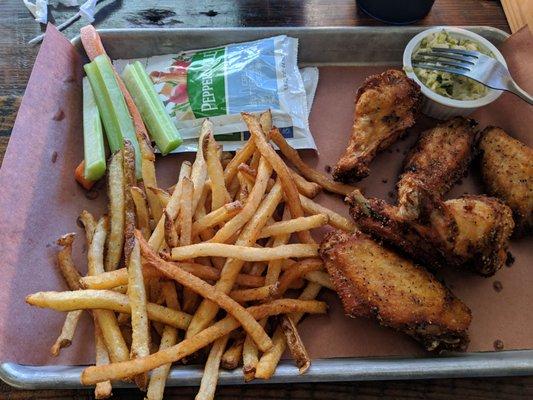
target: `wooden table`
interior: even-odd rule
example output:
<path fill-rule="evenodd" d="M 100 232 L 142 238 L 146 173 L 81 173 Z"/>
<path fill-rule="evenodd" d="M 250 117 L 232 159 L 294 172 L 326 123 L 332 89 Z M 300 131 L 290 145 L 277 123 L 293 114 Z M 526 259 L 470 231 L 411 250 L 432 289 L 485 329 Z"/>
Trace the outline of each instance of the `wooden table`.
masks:
<path fill-rule="evenodd" d="M 381 25 L 356 8 L 355 0 L 268 0 L 212 1 L 208 0 L 186 1 L 161 0 L 157 1 L 125 0 L 104 0 L 99 3 L 99 11 L 95 24 L 98 28 L 151 27 L 183 27 L 244 26 L 334 26 Z M 533 398 L 533 377 L 461 379 L 410 381 L 368 382 L 279 385 L 250 385 L 218 388 L 217 398 L 224 399 L 378 399 L 522 399 Z M 0 9 L 0 162 L 3 157 L 19 104 L 29 77 L 38 48 L 29 46 L 25 43 L 44 30 L 33 19 L 20 0 L 3 0 Z M 479 0 L 437 0 L 429 16 L 417 24 L 424 25 L 486 25 L 509 31 L 509 27 L 499 1 Z M 92 399 L 92 390 L 20 391 L 0 383 L 0 399 Z M 167 388 L 168 398 L 194 398 L 196 388 Z M 71 9 L 61 7 L 51 11 L 58 25 L 73 13 Z M 141 399 L 142 395 L 136 390 L 114 390 L 115 398 Z M 78 21 L 65 32 L 68 37 L 73 37 L 84 23 Z"/>

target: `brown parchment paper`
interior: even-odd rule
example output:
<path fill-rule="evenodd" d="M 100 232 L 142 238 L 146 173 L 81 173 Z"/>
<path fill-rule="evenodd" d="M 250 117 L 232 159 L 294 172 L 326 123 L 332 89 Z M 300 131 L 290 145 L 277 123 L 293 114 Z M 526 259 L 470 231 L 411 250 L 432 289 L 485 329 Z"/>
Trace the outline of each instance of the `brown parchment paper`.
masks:
<path fill-rule="evenodd" d="M 0 360 L 31 364 L 87 364 L 93 362 L 93 329 L 86 315 L 78 328 L 74 343 L 57 358 L 49 357 L 49 348 L 59 332 L 64 315 L 53 311 L 33 308 L 24 303 L 24 296 L 35 291 L 66 289 L 55 267 L 56 238 L 67 232 L 75 232 L 79 235 L 74 248 L 74 260 L 82 271 L 86 270 L 84 236 L 75 219 L 84 207 L 99 216 L 104 210 L 105 190 L 98 188 L 99 197 L 90 201 L 73 180 L 73 170 L 82 156 L 81 103 L 81 59 L 66 39 L 53 28 L 49 28 L 30 79 L 0 172 Z M 489 279 L 447 271 L 440 275 L 458 296 L 473 310 L 470 351 L 492 351 L 494 339 L 502 340 L 506 349 L 533 349 L 533 322 L 528 315 L 533 303 L 533 274 L 529 269 L 533 240 L 528 238 L 512 242 L 511 251 L 517 260 L 510 268 L 506 267 Z M 418 345 L 405 336 L 366 320 L 346 318 L 334 293 L 325 293 L 321 296 L 331 305 L 328 316 L 308 317 L 301 325 L 301 333 L 312 358 L 405 355 L 424 355 Z M 354 93 L 367 75 L 383 71 L 384 67 L 326 67 L 320 69 L 320 80 L 310 119 L 311 128 L 319 150 L 319 155 L 303 151 L 305 160 L 320 171 L 334 164 L 346 145 L 352 123 Z M 405 138 L 377 157 L 371 166 L 372 174 L 360 183 L 367 195 L 390 199 L 405 152 L 411 146 L 420 130 L 432 126 L 435 122 L 424 118 Z M 530 145 L 531 109 L 505 93 L 497 102 L 476 114 L 482 125 L 497 124 Z M 528 32 L 520 31 L 502 47 L 514 76 L 530 93 L 533 88 L 527 85 L 532 74 L 531 39 Z M 157 160 L 158 178 L 162 187 L 174 183 L 182 160 L 191 159 L 191 155 L 166 156 Z M 474 167 L 468 178 L 452 190 L 450 197 L 483 191 Z M 322 194 L 316 200 L 348 216 L 347 210 L 339 197 Z M 503 290 L 497 293 L 493 288 L 494 281 L 501 281 Z"/>

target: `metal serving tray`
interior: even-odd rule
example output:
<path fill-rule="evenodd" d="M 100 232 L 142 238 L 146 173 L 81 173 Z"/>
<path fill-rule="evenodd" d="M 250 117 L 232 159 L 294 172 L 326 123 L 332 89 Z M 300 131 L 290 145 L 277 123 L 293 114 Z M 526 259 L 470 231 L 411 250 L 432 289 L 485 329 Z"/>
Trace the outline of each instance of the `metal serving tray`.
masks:
<path fill-rule="evenodd" d="M 299 64 L 320 66 L 327 65 L 390 65 L 399 64 L 405 46 L 412 36 L 427 28 L 421 27 L 365 27 L 289 28 L 270 28 L 136 29 L 116 29 L 99 31 L 110 57 L 115 59 L 142 57 L 176 52 L 182 50 L 215 46 L 235 42 L 247 41 L 282 34 L 286 34 L 300 39 L 299 52 Z M 296 367 L 288 360 L 281 362 L 273 378 L 267 381 L 259 380 L 254 383 L 273 383 L 436 378 L 495 376 L 513 376 L 533 374 L 533 350 L 509 351 L 457 354 L 442 357 L 396 358 L 351 358 L 315 359 L 309 371 L 300 376 Z M 12 386 L 29 389 L 60 388 L 81 388 L 79 377 L 83 366 L 25 366 L 13 363 L 2 363 L 0 367 L 0 378 Z M 173 386 L 199 385 L 203 369 L 198 366 L 179 366 L 172 369 L 167 384 Z M 497 45 L 509 37 L 505 32 L 491 27 L 467 27 Z M 242 371 L 221 371 L 219 384 L 243 384 Z M 71 41 L 82 52 L 79 37 Z M 128 386 L 118 382 L 116 386 Z"/>

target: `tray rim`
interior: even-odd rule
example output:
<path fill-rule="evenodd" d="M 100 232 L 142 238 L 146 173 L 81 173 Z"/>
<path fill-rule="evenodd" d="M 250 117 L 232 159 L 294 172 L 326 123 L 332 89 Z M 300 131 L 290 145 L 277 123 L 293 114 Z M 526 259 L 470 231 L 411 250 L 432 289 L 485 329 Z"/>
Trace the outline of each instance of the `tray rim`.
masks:
<path fill-rule="evenodd" d="M 262 34 L 270 36 L 295 33 L 318 34 L 342 34 L 373 33 L 375 32 L 392 34 L 409 32 L 415 34 L 430 28 L 440 27 L 444 28 L 456 25 L 435 25 L 433 26 L 318 26 L 310 26 L 284 27 L 280 26 L 266 27 L 200 27 L 156 28 L 105 28 L 97 30 L 105 40 L 105 35 L 122 34 L 130 36 L 149 34 L 166 34 L 170 33 L 179 34 L 199 35 L 207 32 L 212 34 L 250 32 L 257 34 Z M 510 37 L 510 34 L 498 28 L 480 25 L 458 25 L 457 27 L 475 31 L 480 31 L 493 37 L 491 38 L 501 42 Z M 390 61 L 373 61 L 352 63 L 332 62 L 320 62 L 308 63 L 299 61 L 299 66 L 317 66 L 334 65 L 339 66 L 348 65 L 390 65 Z M 70 40 L 73 46 L 80 50 L 81 46 L 80 34 Z M 242 40 L 255 40 L 250 38 Z"/>
<path fill-rule="evenodd" d="M 402 380 L 515 376 L 525 376 L 533 374 L 533 350 L 512 350 L 510 351 L 466 353 L 457 353 L 439 357 L 380 357 L 316 359 L 306 374 L 300 375 L 291 360 L 282 360 L 272 378 L 268 380 L 254 380 L 248 383 L 244 382 L 240 368 L 230 371 L 221 370 L 218 385 L 301 383 L 356 381 Z M 21 389 L 80 389 L 88 387 L 82 385 L 79 378 L 84 366 L 27 366 L 14 363 L 1 363 L 0 368 L 0 379 L 12 386 Z M 204 370 L 200 365 L 172 367 L 166 386 L 198 386 Z M 118 388 L 135 386 L 122 382 L 114 382 L 113 386 Z"/>
<path fill-rule="evenodd" d="M 299 375 L 297 369 L 290 360 L 281 360 L 274 376 L 269 380 L 253 380 L 251 384 L 262 384 L 347 381 L 406 379 L 418 379 L 474 377 L 521 376 L 533 374 L 533 349 L 490 352 L 461 353 L 438 357 L 379 357 L 315 359 L 309 371 L 304 375 Z M 300 32 L 313 33 L 335 33 L 386 32 L 391 33 L 399 31 L 417 33 L 431 26 L 389 27 L 350 26 L 302 27 L 273 27 L 219 27 L 189 28 L 121 28 L 97 29 L 102 34 L 123 34 L 132 35 L 166 33 L 186 33 L 191 34 L 252 31 L 261 34 L 275 34 Z M 0 365 L 0 378 L 9 385 L 21 389 L 49 389 L 84 388 L 78 380 L 83 366 L 60 365 L 32 366 L 3 361 Z M 195 386 L 199 384 L 203 369 L 199 366 L 172 367 L 167 386 Z M 221 371 L 219 385 L 244 384 L 241 371 L 239 369 L 232 371 Z M 461 26 L 467 29 L 479 30 L 492 35 L 502 41 L 510 36 L 507 32 L 488 26 Z M 70 40 L 73 45 L 79 49 L 80 39 L 79 35 Z M 119 387 L 134 387 L 118 381 L 114 386 Z"/>

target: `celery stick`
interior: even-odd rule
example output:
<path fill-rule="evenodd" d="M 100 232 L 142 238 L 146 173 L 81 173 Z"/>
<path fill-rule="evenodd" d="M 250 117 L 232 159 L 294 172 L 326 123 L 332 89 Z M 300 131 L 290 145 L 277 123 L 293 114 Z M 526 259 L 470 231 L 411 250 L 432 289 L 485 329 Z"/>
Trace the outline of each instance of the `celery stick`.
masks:
<path fill-rule="evenodd" d="M 149 77 L 139 61 L 126 66 L 123 73 L 123 79 L 138 109 L 151 137 L 155 142 L 160 151 L 165 155 L 179 146 L 183 142 L 174 124 L 170 118 Z"/>
<path fill-rule="evenodd" d="M 100 116 L 91 87 L 87 78 L 83 78 L 83 124 L 84 146 L 84 174 L 85 178 L 91 181 L 95 181 L 99 179 L 104 175 L 106 168 L 106 158 L 104 144 L 103 131 L 100 119 Z"/>
<path fill-rule="evenodd" d="M 133 145 L 135 151 L 136 171 L 137 178 L 141 179 L 141 157 L 139 145 L 136 138 L 134 125 L 131 117 L 128 111 L 124 98 L 117 82 L 111 62 L 106 55 L 100 55 L 94 59 L 91 63 L 85 64 L 84 68 L 92 88 L 105 130 L 108 143 L 112 152 L 116 151 L 124 146 L 124 140 L 129 140 Z"/>

